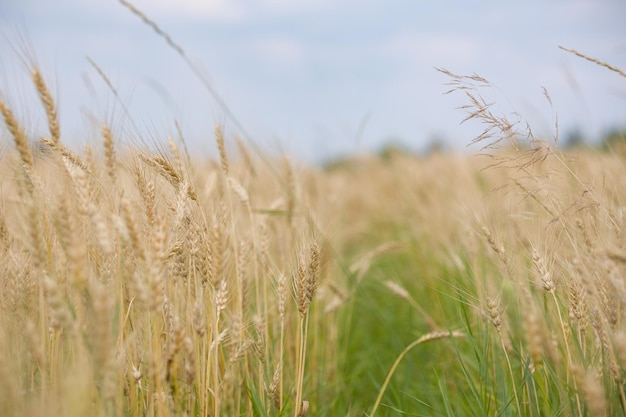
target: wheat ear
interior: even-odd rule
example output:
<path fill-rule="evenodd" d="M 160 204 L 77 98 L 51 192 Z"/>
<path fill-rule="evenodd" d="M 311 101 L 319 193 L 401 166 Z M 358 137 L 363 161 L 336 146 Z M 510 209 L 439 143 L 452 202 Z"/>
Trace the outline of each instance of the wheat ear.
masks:
<path fill-rule="evenodd" d="M 33 159 L 24 130 L 18 123 L 11 110 L 1 99 L 0 102 L 0 111 L 2 114 L 6 125 L 14 140 L 17 150 L 24 165 L 27 169 L 32 171 L 33 165 Z"/>
<path fill-rule="evenodd" d="M 58 120 L 58 116 L 55 103 L 40 72 L 35 68 L 32 73 L 32 78 L 37 90 L 40 99 L 46 113 L 50 133 L 52 140 L 56 143 L 58 143 L 60 139 L 60 128 Z"/>

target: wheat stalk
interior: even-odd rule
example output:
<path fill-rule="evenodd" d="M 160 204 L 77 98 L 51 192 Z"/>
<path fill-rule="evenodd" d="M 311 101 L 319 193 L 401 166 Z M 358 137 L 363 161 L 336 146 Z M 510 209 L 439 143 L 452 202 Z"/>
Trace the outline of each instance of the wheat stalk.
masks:
<path fill-rule="evenodd" d="M 382 399 L 384 393 L 394 373 L 401 361 L 408 352 L 418 345 L 428 342 L 448 338 L 457 338 L 466 337 L 465 333 L 458 331 L 433 331 L 435 332 L 430 332 L 423 335 L 408 345 L 398 356 L 394 362 L 387 375 L 379 391 L 379 393 L 373 406 L 369 414 L 369 417 L 374 417 Z"/>

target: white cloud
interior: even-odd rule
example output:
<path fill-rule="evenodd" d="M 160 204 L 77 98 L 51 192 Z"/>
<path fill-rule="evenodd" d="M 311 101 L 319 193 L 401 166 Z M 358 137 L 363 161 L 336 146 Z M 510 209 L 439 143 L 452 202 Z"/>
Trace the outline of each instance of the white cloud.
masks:
<path fill-rule="evenodd" d="M 170 17 L 181 18 L 201 18 L 226 21 L 238 21 L 258 18 L 262 16 L 300 14 L 321 11 L 327 11 L 336 7 L 336 3 L 331 0 L 303 0 L 299 1 L 285 0 L 128 0 L 131 4 L 151 18 L 157 18 L 161 19 Z M 97 5 L 109 9 L 122 7 L 116 2 L 105 4 Z"/>
<path fill-rule="evenodd" d="M 253 41 L 251 45 L 255 53 L 265 58 L 264 61 L 269 62 L 273 61 L 282 65 L 286 64 L 291 65 L 296 65 L 300 63 L 304 56 L 304 51 L 302 45 L 292 38 L 281 36 L 270 36 Z"/>
<path fill-rule="evenodd" d="M 361 4 L 353 0 L 346 0 L 339 2 L 331 0 L 204 0 L 129 0 L 142 11 L 156 13 L 162 16 L 193 17 L 200 17 L 221 20 L 249 20 L 267 17 L 301 15 L 320 13 L 334 13 L 340 11 L 358 10 Z"/>
<path fill-rule="evenodd" d="M 248 14 L 244 2 L 239 1 L 219 0 L 181 0 L 177 1 L 171 0 L 131 0 L 130 3 L 138 9 L 150 16 L 155 18 L 170 17 L 184 18 L 195 17 L 206 18 L 220 20 L 240 20 Z"/>
<path fill-rule="evenodd" d="M 432 65 L 457 65 L 466 64 L 475 60 L 480 52 L 480 45 L 477 41 L 466 36 L 462 36 L 451 34 L 423 33 L 405 33 L 392 38 L 384 48 L 396 58 L 413 61 L 420 61 Z"/>
<path fill-rule="evenodd" d="M 256 7 L 272 12 L 277 12 L 282 14 L 289 13 L 298 13 L 322 10 L 325 10 L 332 7 L 337 4 L 331 0 L 302 0 L 298 1 L 288 0 L 259 0 Z"/>
<path fill-rule="evenodd" d="M 589 20 L 589 18 L 593 18 L 602 17 L 603 14 L 608 15 L 614 5 L 611 1 L 593 0 L 595 1 L 587 0 L 570 0 L 572 1 L 562 3 L 557 10 L 558 11 L 567 15 L 569 19 L 574 19 L 582 21 Z"/>

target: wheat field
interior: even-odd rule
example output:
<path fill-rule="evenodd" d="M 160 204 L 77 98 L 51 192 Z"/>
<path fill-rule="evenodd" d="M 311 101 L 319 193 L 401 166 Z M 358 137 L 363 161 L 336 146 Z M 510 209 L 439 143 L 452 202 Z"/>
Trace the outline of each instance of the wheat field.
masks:
<path fill-rule="evenodd" d="M 27 137 L 33 130 L 0 95 L 2 119 L 0 158 L 0 409 L 4 416 L 231 416 L 518 415 L 626 416 L 626 322 L 626 160 L 623 152 L 586 149 L 561 151 L 557 138 L 536 138 L 529 127 L 512 124 L 481 98 L 481 89 L 490 87 L 486 79 L 447 72 L 453 93 L 466 94 L 466 119 L 484 124 L 485 132 L 474 141 L 483 146 L 479 155 L 437 153 L 424 157 L 395 151 L 382 156 L 357 156 L 323 168 L 282 157 L 269 157 L 237 135 L 226 135 L 219 124 L 213 133 L 220 156 L 203 159 L 189 155 L 183 135 L 152 147 L 134 144 L 125 131 L 101 124 L 101 140 L 75 150 L 64 143 L 55 103 L 39 67 L 32 65 L 32 81 L 48 123 L 47 130 Z"/>

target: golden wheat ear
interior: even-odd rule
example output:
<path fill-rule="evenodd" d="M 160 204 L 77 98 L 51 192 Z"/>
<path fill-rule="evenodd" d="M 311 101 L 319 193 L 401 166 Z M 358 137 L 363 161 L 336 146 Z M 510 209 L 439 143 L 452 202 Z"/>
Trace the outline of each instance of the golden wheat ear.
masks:
<path fill-rule="evenodd" d="M 7 106 L 5 102 L 0 99 L 0 111 L 2 114 L 6 125 L 14 140 L 16 148 L 25 167 L 31 171 L 33 168 L 33 158 L 24 129 L 20 126 L 11 109 Z"/>
<path fill-rule="evenodd" d="M 39 70 L 35 68 L 32 72 L 32 78 L 38 93 L 41 102 L 44 108 L 47 118 L 51 139 L 56 145 L 60 140 L 60 127 L 58 119 L 57 106 Z"/>
<path fill-rule="evenodd" d="M 102 126 L 102 135 L 104 143 L 105 157 L 107 172 L 111 180 L 115 183 L 116 173 L 116 163 L 114 142 L 112 133 L 109 127 L 105 123 Z"/>

